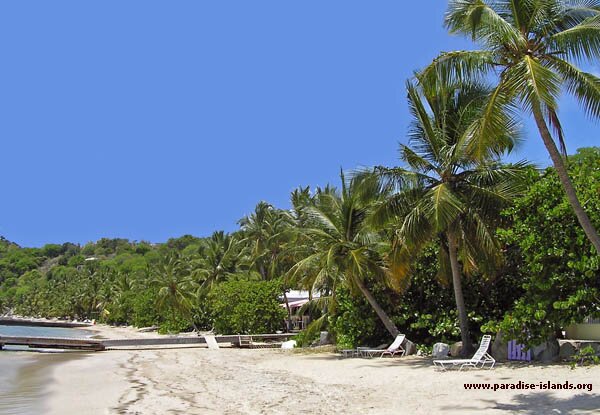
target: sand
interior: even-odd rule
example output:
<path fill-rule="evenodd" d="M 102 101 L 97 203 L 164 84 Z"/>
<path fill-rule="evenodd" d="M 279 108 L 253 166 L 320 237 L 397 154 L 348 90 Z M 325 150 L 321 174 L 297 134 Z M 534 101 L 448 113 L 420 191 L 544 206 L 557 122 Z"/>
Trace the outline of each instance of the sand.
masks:
<path fill-rule="evenodd" d="M 386 359 L 341 358 L 333 353 L 308 354 L 270 349 L 255 350 L 226 348 L 215 350 L 199 347 L 144 350 L 115 350 L 90 354 L 86 357 L 57 365 L 53 372 L 54 380 L 46 413 L 52 414 L 285 414 L 301 412 L 315 414 L 401 414 L 470 413 L 581 414 L 600 413 L 600 367 L 588 367 L 571 370 L 567 365 L 500 365 L 492 371 L 434 372 L 430 359 L 418 357 Z M 492 390 L 465 390 L 463 384 L 475 382 L 514 383 L 520 382 L 535 383 L 550 381 L 593 384 L 593 391 L 558 390 L 554 391 Z M 129 332 L 120 334 L 131 336 L 137 335 Z"/>

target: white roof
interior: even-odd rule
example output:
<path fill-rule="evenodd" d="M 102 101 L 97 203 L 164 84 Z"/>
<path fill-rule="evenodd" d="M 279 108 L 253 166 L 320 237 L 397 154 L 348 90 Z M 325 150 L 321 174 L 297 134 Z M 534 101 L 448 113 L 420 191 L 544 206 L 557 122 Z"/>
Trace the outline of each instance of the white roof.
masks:
<path fill-rule="evenodd" d="M 286 295 L 289 301 L 304 299 L 308 299 L 309 297 L 309 291 L 305 290 L 289 290 Z M 320 293 L 318 292 L 313 292 L 312 294 L 312 298 L 318 298 L 320 297 Z"/>

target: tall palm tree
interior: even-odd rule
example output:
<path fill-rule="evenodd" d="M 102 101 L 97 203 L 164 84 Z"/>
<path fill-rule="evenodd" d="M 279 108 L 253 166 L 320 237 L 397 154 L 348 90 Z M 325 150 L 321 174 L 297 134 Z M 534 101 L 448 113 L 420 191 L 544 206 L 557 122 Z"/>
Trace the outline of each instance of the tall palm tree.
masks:
<path fill-rule="evenodd" d="M 327 287 L 334 293 L 337 285 L 344 284 L 354 291 L 362 293 L 392 336 L 397 336 L 398 329 L 377 301 L 367 286 L 365 280 L 370 277 L 389 283 L 393 283 L 387 271 L 382 253 L 383 249 L 380 235 L 368 226 L 371 207 L 378 201 L 382 200 L 384 195 L 376 177 L 368 176 L 346 179 L 342 173 L 342 187 L 340 192 L 331 187 L 317 191 L 313 204 L 305 205 L 304 212 L 310 217 L 303 231 L 312 245 L 310 251 L 290 269 L 289 276 L 293 279 L 299 275 L 303 277 L 305 287 Z"/>
<path fill-rule="evenodd" d="M 197 330 L 191 314 L 193 303 L 197 289 L 196 283 L 193 278 L 191 270 L 186 261 L 175 254 L 170 254 L 159 263 L 149 269 L 150 279 L 151 284 L 158 289 L 158 295 L 157 308 L 162 311 L 170 311 L 172 320 L 175 321 L 177 312 L 189 320 L 196 330 Z"/>
<path fill-rule="evenodd" d="M 227 280 L 236 270 L 237 249 L 236 248 L 237 242 L 233 236 L 220 231 L 215 231 L 205 242 L 201 249 L 201 257 L 198 273 L 201 281 L 199 289 L 202 293 L 206 293 L 215 283 L 221 282 Z"/>
<path fill-rule="evenodd" d="M 485 158 L 479 158 L 472 142 L 475 138 L 469 133 L 472 125 L 481 115 L 490 90 L 481 84 L 446 84 L 442 79 L 407 82 L 409 105 L 413 119 L 409 135 L 409 145 L 400 145 L 400 158 L 406 164 L 405 168 L 376 168 L 384 182 L 395 189 L 391 197 L 377 209 L 372 219 L 380 224 L 389 220 L 396 221 L 395 244 L 390 267 L 399 278 L 410 276 L 410 263 L 419 251 L 432 241 L 439 241 L 439 277 L 445 280 L 451 274 L 464 353 L 469 353 L 471 348 L 468 318 L 462 291 L 462 274 L 492 273 L 501 260 L 499 243 L 494 234 L 499 221 L 501 208 L 521 191 L 519 176 L 523 170 L 521 163 L 508 167 L 499 165 L 496 155 L 500 147 L 484 150 Z M 502 141 L 508 145 L 517 134 L 507 113 L 497 115 L 505 120 Z"/>
<path fill-rule="evenodd" d="M 109 279 L 110 272 L 107 268 L 98 266 L 97 264 L 88 264 L 84 267 L 77 270 L 77 279 L 78 283 L 75 286 L 72 298 L 72 302 L 79 311 L 79 315 L 84 318 L 97 318 L 104 305 L 106 299 L 103 294 L 105 290 L 103 290 L 105 284 Z"/>
<path fill-rule="evenodd" d="M 243 218 L 239 222 L 242 237 L 239 243 L 244 247 L 250 268 L 256 270 L 261 276 L 263 280 L 269 280 L 280 277 L 283 273 L 285 268 L 282 263 L 285 259 L 283 247 L 290 237 L 293 220 L 289 212 L 277 209 L 265 202 L 259 202 L 252 214 Z"/>
<path fill-rule="evenodd" d="M 482 49 L 471 51 L 458 51 L 441 54 L 423 73 L 433 76 L 441 71 L 450 76 L 464 79 L 494 73 L 498 74 L 498 81 L 479 122 L 472 132 L 480 137 L 480 146 L 485 147 L 494 136 L 494 132 L 502 128 L 502 120 L 496 116 L 497 110 L 508 102 L 516 102 L 528 113 L 532 114 L 542 139 L 556 170 L 572 208 L 588 238 L 600 254 L 600 237 L 578 199 L 566 169 L 565 162 L 553 138 L 557 139 L 564 155 L 565 151 L 563 131 L 558 116 L 558 98 L 562 90 L 572 94 L 591 118 L 600 118 L 600 78 L 579 69 L 576 64 L 596 61 L 600 56 L 600 0 L 450 0 L 444 23 L 450 32 L 470 36 Z"/>
<path fill-rule="evenodd" d="M 241 236 L 240 245 L 245 247 L 242 251 L 251 271 L 257 271 L 263 280 L 272 280 L 282 277 L 293 264 L 290 258 L 289 244 L 293 235 L 294 219 L 288 211 L 277 209 L 265 202 L 260 201 L 257 205 L 254 212 L 250 215 L 243 218 L 238 222 L 241 227 Z M 287 295 L 286 279 L 282 279 L 283 284 L 282 293 L 289 320 L 291 319 L 291 311 Z"/>

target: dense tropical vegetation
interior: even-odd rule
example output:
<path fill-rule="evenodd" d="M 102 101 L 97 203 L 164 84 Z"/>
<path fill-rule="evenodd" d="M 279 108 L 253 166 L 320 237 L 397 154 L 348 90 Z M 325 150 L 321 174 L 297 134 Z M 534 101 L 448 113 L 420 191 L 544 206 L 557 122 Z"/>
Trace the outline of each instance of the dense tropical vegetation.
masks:
<path fill-rule="evenodd" d="M 381 167 L 377 170 L 384 180 L 391 183 L 398 190 L 379 210 L 384 218 L 396 222 L 394 262 L 401 276 L 409 276 L 414 256 L 429 242 L 434 241 L 438 246 L 438 272 L 441 279 L 451 277 L 462 339 L 466 353 L 470 352 L 469 323 L 462 288 L 462 274 L 480 273 L 484 277 L 496 272 L 501 260 L 501 248 L 495 234 L 500 222 L 500 210 L 523 191 L 524 164 L 504 166 L 499 163 L 497 154 L 503 145 L 509 150 L 518 135 L 507 114 L 497 114 L 504 122 L 505 129 L 497 131 L 497 141 L 482 155 L 474 142 L 478 138 L 469 133 L 469 128 L 481 118 L 485 102 L 491 90 L 483 84 L 448 83 L 444 78 L 418 78 L 416 82 L 408 84 L 409 106 L 414 117 L 409 143 L 412 147 L 401 145 L 400 156 L 407 168 L 391 168 Z"/>
<path fill-rule="evenodd" d="M 293 191 L 293 210 L 280 210 L 261 202 L 256 210 L 268 209 L 273 217 L 286 216 L 285 230 L 270 226 L 251 236 L 245 227 L 231 234 L 219 232 L 205 238 L 185 236 L 159 244 L 105 238 L 82 246 L 75 244 L 49 244 L 39 248 L 23 248 L 3 238 L 0 242 L 0 309 L 23 315 L 94 319 L 113 324 L 130 324 L 141 327 L 157 325 L 167 331 L 215 328 L 219 332 L 266 332 L 283 328 L 285 312 L 283 293 L 288 288 L 317 290 L 323 294 L 309 311 L 320 328 L 328 327 L 342 347 L 364 343 L 377 344 L 390 338 L 389 323 L 384 324 L 378 310 L 413 341 L 422 344 L 460 339 L 461 330 L 448 251 L 447 236 L 428 225 L 418 227 L 419 249 L 411 252 L 409 266 L 403 266 L 403 255 L 395 256 L 400 237 L 404 235 L 399 219 L 378 226 L 374 215 L 406 195 L 374 183 L 372 178 L 344 178 L 340 190 L 330 186 L 310 192 L 307 188 Z M 492 262 L 477 262 L 489 253 L 478 250 L 477 240 L 470 242 L 468 229 L 461 230 L 461 241 L 470 247 L 458 250 L 464 306 L 470 333 L 502 330 L 531 343 L 560 333 L 562 328 L 587 316 L 600 316 L 600 261 L 573 214 L 553 167 L 540 172 L 530 166 L 525 168 L 525 189 L 486 229 L 495 253 L 503 253 Z M 600 223 L 600 148 L 585 148 L 568 158 L 569 173 L 576 189 L 590 210 L 593 223 Z M 266 279 L 258 270 L 256 257 L 264 257 L 265 250 L 256 248 L 258 240 L 267 241 L 277 234 L 279 250 L 270 253 L 280 259 L 280 269 Z M 516 166 L 493 166 L 501 177 Z M 432 189 L 415 188 L 416 201 Z M 400 174 L 399 168 L 391 168 L 386 173 Z M 417 205 L 406 204 L 405 209 L 415 209 Z M 496 215 L 496 204 L 488 212 Z M 433 199 L 424 198 L 423 207 Z"/>
<path fill-rule="evenodd" d="M 99 320 L 106 323 L 157 326 L 163 331 L 212 329 L 222 333 L 255 333 L 285 330 L 283 319 L 291 314 L 287 293 L 294 288 L 320 294 L 301 311 L 311 314 L 313 323 L 300 337 L 307 344 L 321 328 L 331 331 L 340 347 L 380 343 L 401 331 L 420 345 L 462 339 L 465 353 L 478 333 L 502 331 L 524 343 L 535 344 L 560 335 L 569 324 L 600 315 L 600 247 L 595 229 L 600 225 L 600 148 L 585 148 L 566 158 L 556 149 L 565 139 L 557 114 L 559 91 L 574 93 L 591 116 L 600 116 L 600 80 L 569 62 L 600 56 L 600 2 L 544 0 L 503 1 L 451 0 L 445 23 L 451 32 L 469 34 L 484 50 L 444 53 L 406 83 L 412 120 L 407 145 L 400 145 L 401 167 L 380 166 L 371 170 L 342 173 L 340 182 L 317 188 L 301 187 L 290 193 L 290 209 L 281 209 L 260 201 L 253 212 L 239 221 L 239 230 L 229 234 L 219 230 L 204 238 L 187 235 L 158 244 L 120 239 L 104 239 L 84 245 L 65 243 L 27 249 L 0 237 L 0 311 L 25 315 Z M 541 171 L 523 162 L 508 164 L 502 161 L 519 138 L 519 109 L 533 115 L 554 165 Z M 499 75 L 490 86 L 489 71 Z"/>

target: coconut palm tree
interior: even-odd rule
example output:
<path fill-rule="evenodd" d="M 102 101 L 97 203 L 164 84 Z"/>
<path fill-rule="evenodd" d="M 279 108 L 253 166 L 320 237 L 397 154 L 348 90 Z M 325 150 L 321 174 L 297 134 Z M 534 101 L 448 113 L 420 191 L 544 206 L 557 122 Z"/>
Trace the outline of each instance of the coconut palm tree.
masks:
<path fill-rule="evenodd" d="M 342 187 L 340 191 L 330 187 L 318 190 L 312 203 L 304 206 L 303 211 L 309 218 L 304 229 L 301 229 L 311 246 L 310 251 L 291 268 L 288 275 L 293 281 L 298 275 L 302 277 L 301 285 L 310 288 L 326 288 L 333 292 L 338 284 L 346 284 L 353 292 L 360 292 L 367 300 L 393 338 L 398 335 L 398 329 L 377 301 L 367 286 L 366 279 L 370 277 L 389 283 L 393 283 L 387 271 L 383 256 L 383 243 L 378 233 L 368 226 L 371 206 L 383 198 L 384 194 L 375 176 L 363 176 L 347 179 L 341 173 Z"/>
<path fill-rule="evenodd" d="M 216 231 L 205 242 L 200 251 L 201 257 L 198 273 L 200 278 L 200 284 L 199 289 L 202 294 L 207 292 L 215 284 L 219 282 L 226 281 L 230 276 L 236 272 L 237 248 L 236 250 L 237 242 L 233 236 L 222 231 Z"/>
<path fill-rule="evenodd" d="M 574 188 L 568 175 L 563 156 L 565 152 L 563 132 L 558 115 L 558 98 L 562 90 L 572 94 L 591 118 L 600 118 L 600 79 L 594 75 L 577 68 L 577 63 L 596 62 L 600 55 L 600 0 L 450 0 L 444 23 L 451 33 L 468 35 L 480 46 L 480 50 L 451 52 L 442 54 L 422 73 L 433 76 L 442 72 L 449 76 L 463 79 L 484 76 L 493 73 L 498 74 L 498 82 L 486 105 L 480 121 L 471 132 L 481 138 L 474 145 L 486 148 L 494 138 L 495 131 L 503 129 L 502 120 L 497 117 L 498 109 L 510 101 L 518 103 L 523 110 L 532 114 L 544 144 L 550 156 L 572 208 L 588 238 L 600 254 L 600 237 L 578 199 Z M 555 138 L 562 149 L 562 155 L 557 146 Z"/>
<path fill-rule="evenodd" d="M 178 312 L 184 317 L 189 319 L 194 328 L 197 329 L 192 317 L 191 312 L 197 289 L 197 285 L 192 276 L 192 272 L 187 262 L 177 254 L 173 253 L 167 256 L 155 266 L 149 268 L 150 280 L 151 284 L 158 289 L 158 295 L 157 308 L 161 311 L 170 311 L 172 320 L 176 322 L 176 317 Z"/>
<path fill-rule="evenodd" d="M 249 267 L 257 271 L 261 276 L 263 280 L 270 280 L 282 276 L 287 268 L 282 263 L 286 258 L 284 247 L 290 236 L 293 224 L 293 219 L 289 212 L 277 209 L 265 202 L 259 202 L 252 214 L 243 218 L 238 222 L 241 228 L 241 235 L 240 244 L 244 247 L 244 251 Z"/>
<path fill-rule="evenodd" d="M 478 152 L 472 142 L 475 138 L 470 132 L 473 123 L 480 118 L 491 89 L 481 84 L 448 84 L 439 79 L 434 82 L 427 79 L 407 82 L 409 105 L 413 119 L 409 135 L 409 145 L 400 145 L 400 158 L 407 167 L 388 168 L 382 167 L 375 168 L 384 182 L 395 189 L 391 197 L 379 206 L 373 216 L 373 221 L 380 225 L 390 220 L 395 221 L 395 248 L 391 257 L 391 269 L 398 278 L 407 278 L 410 274 L 410 263 L 418 252 L 432 241 L 439 241 L 439 277 L 447 281 L 451 275 L 458 315 L 464 354 L 469 353 L 471 348 L 468 318 L 462 291 L 462 275 L 476 273 L 491 274 L 501 261 L 501 249 L 495 235 L 500 216 L 500 209 L 522 190 L 519 178 L 523 170 L 523 162 L 510 166 L 501 166 L 495 154 L 501 149 L 497 145 L 484 151 L 485 158 L 477 157 Z M 497 115 L 504 119 L 505 131 L 498 137 L 509 146 L 516 134 L 515 126 L 506 112 Z"/>

